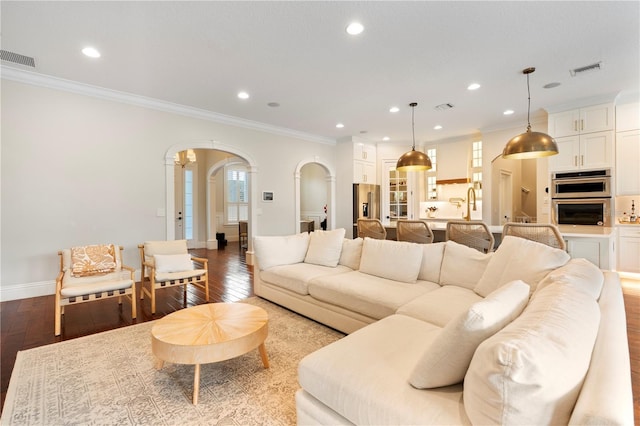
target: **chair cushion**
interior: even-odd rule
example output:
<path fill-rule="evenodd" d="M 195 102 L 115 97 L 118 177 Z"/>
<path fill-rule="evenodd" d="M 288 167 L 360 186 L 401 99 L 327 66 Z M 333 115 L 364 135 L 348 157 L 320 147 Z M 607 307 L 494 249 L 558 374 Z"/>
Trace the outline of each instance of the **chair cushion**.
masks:
<path fill-rule="evenodd" d="M 194 266 L 190 254 L 186 253 L 187 254 L 172 254 L 168 255 L 154 254 L 154 261 L 156 274 L 158 273 L 179 272 L 193 270 Z"/>
<path fill-rule="evenodd" d="M 117 266 L 116 261 L 116 247 L 112 244 L 104 245 L 91 245 L 75 247 L 71 247 L 71 272 L 74 277 L 83 277 L 108 273 L 115 271 Z"/>
<path fill-rule="evenodd" d="M 479 294 L 484 297 L 497 288 L 513 280 L 520 279 L 529 284 L 531 293 L 535 291 L 537 285 L 549 272 L 562 266 L 568 262 L 570 258 L 569 254 L 563 250 L 555 248 L 536 242 L 513 236 L 505 236 L 497 250 L 493 255 L 480 279 L 474 289 Z"/>
<path fill-rule="evenodd" d="M 153 256 L 157 254 L 165 255 L 174 254 L 184 254 L 188 253 L 187 240 L 168 240 L 166 241 L 146 241 L 144 244 L 144 248 L 145 262 L 153 264 Z"/>
<path fill-rule="evenodd" d="M 318 230 L 310 233 L 310 239 L 304 262 L 323 266 L 336 267 L 340 259 L 345 233 L 345 228 L 341 228 L 328 231 Z"/>
<path fill-rule="evenodd" d="M 194 269 L 192 270 L 176 272 L 156 273 L 155 279 L 156 283 L 170 281 L 195 277 L 203 276 L 207 271 L 203 269 Z"/>
<path fill-rule="evenodd" d="M 362 253 L 359 270 L 360 272 L 392 280 L 408 283 L 415 283 L 417 279 L 421 264 L 423 253 L 422 245 L 408 242 L 401 242 L 389 240 L 379 240 L 366 237 L 363 243 Z"/>
<path fill-rule="evenodd" d="M 125 279 L 121 280 L 109 280 L 86 284 L 78 284 L 62 287 L 60 293 L 63 298 L 78 297 L 86 295 L 94 294 L 123 289 L 131 288 L 133 284 L 132 279 Z"/>
<path fill-rule="evenodd" d="M 415 388 L 431 388 L 451 385 L 462 382 L 476 349 L 481 342 L 494 334 L 516 318 L 523 310 L 529 300 L 529 286 L 521 281 L 514 281 L 491 293 L 483 300 L 473 304 L 467 311 L 459 315 L 445 326 L 418 361 L 409 377 L 409 381 Z"/>
<path fill-rule="evenodd" d="M 348 267 L 354 270 L 358 270 L 359 268 L 361 258 L 363 239 L 359 237 L 354 239 L 343 239 L 342 249 L 339 262 L 339 265 L 343 265 Z"/>
<path fill-rule="evenodd" d="M 305 232 L 299 234 L 283 236 L 256 236 L 254 239 L 254 246 L 255 254 L 260 270 L 268 269 L 274 266 L 291 264 L 303 262 L 305 258 L 308 248 L 310 239 L 309 233 Z"/>

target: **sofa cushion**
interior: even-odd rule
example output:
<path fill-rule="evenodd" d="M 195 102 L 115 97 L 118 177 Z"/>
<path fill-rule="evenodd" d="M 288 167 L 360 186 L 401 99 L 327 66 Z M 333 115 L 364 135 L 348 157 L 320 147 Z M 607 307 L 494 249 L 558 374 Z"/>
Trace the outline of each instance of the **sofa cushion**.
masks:
<path fill-rule="evenodd" d="M 515 279 L 521 279 L 531 286 L 531 292 L 535 291 L 538 283 L 551 271 L 567 263 L 570 257 L 566 251 L 555 248 L 536 242 L 513 236 L 506 236 L 492 257 L 486 269 L 474 289 L 479 294 L 484 297 L 497 288 Z"/>
<path fill-rule="evenodd" d="M 440 282 L 440 275 L 446 242 L 438 242 L 438 243 L 426 244 L 421 244 L 423 249 L 423 255 L 419 272 L 418 279 L 438 283 Z"/>
<path fill-rule="evenodd" d="M 412 283 L 416 282 L 421 265 L 423 250 L 420 244 L 416 244 L 408 242 L 401 242 L 389 240 L 379 240 L 366 237 L 363 242 L 362 255 L 359 268 L 360 272 L 392 280 L 408 283 Z"/>
<path fill-rule="evenodd" d="M 401 306 L 397 311 L 397 313 L 413 317 L 433 324 L 442 327 L 449 323 L 455 317 L 462 314 L 468 310 L 470 306 L 483 299 L 471 290 L 462 287 L 454 286 L 437 286 L 434 290 L 416 298 Z"/>
<path fill-rule="evenodd" d="M 359 268 L 362 250 L 363 238 L 359 237 L 355 239 L 343 239 L 342 249 L 339 261 L 339 265 L 343 265 L 348 267 L 354 270 L 358 270 Z"/>
<path fill-rule="evenodd" d="M 154 254 L 154 259 L 155 269 L 157 273 L 181 272 L 184 271 L 193 270 L 194 268 L 193 262 L 190 254 L 186 253 L 187 254 L 168 254 L 170 255 Z"/>
<path fill-rule="evenodd" d="M 303 262 L 313 264 L 331 267 L 337 267 L 340 258 L 345 232 L 345 228 L 341 228 L 328 231 L 318 230 L 311 233 L 308 248 Z"/>
<path fill-rule="evenodd" d="M 481 342 L 494 334 L 516 318 L 523 310 L 529 299 L 529 285 L 519 280 L 507 284 L 491 293 L 484 299 L 475 303 L 465 312 L 457 316 L 445 326 L 417 362 L 409 378 L 409 383 L 418 388 L 430 388 L 446 386 L 462 382 L 476 349 Z"/>
<path fill-rule="evenodd" d="M 380 319 L 395 313 L 399 307 L 427 292 L 440 287 L 436 284 L 427 282 L 407 283 L 387 279 L 363 273 L 359 271 L 316 278 L 310 281 L 308 285 L 309 294 L 316 299 L 362 314 L 371 318 Z"/>
<path fill-rule="evenodd" d="M 462 384 L 426 391 L 413 388 L 407 380 L 412 367 L 437 333 L 439 328 L 419 320 L 401 315 L 393 315 L 365 327 L 303 358 L 299 364 L 298 375 L 300 386 L 316 399 L 354 424 L 369 425 L 416 425 L 431 424 L 438 425 L 449 424 L 453 425 L 470 424 L 462 405 Z"/>
<path fill-rule="evenodd" d="M 450 240 L 446 244 L 443 257 L 439 283 L 442 285 L 454 285 L 459 286 L 473 290 L 485 270 L 494 253 L 483 254 L 477 250 Z"/>
<path fill-rule="evenodd" d="M 588 293 L 567 285 L 548 285 L 535 294 L 521 315 L 502 330 L 480 344 L 473 357 L 465 378 L 464 407 L 473 424 L 567 424 L 581 388 L 586 373 L 589 368 L 591 356 L 599 326 L 600 312 L 597 302 Z"/>
<path fill-rule="evenodd" d="M 536 291 L 537 292 L 549 285 L 564 285 L 573 286 L 575 289 L 586 292 L 595 299 L 599 299 L 604 283 L 604 274 L 596 265 L 583 258 L 570 259 L 564 266 L 563 266 L 549 273 L 538 285 Z"/>
<path fill-rule="evenodd" d="M 268 269 L 274 266 L 298 263 L 303 262 L 307 252 L 310 238 L 309 233 L 304 232 L 299 234 L 283 236 L 258 236 L 254 237 L 254 243 L 255 255 L 257 259 L 260 270 Z"/>
<path fill-rule="evenodd" d="M 267 270 L 256 272 L 260 274 L 260 278 L 263 282 L 281 287 L 304 296 L 308 294 L 308 282 L 313 279 L 321 276 L 325 276 L 348 272 L 352 270 L 345 266 L 339 265 L 335 268 L 306 263 L 295 263 L 295 264 L 275 266 Z"/>

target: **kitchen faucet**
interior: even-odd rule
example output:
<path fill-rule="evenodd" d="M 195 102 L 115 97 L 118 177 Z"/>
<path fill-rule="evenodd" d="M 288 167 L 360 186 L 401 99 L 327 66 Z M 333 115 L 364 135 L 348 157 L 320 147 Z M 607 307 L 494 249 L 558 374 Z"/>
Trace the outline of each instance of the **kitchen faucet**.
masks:
<path fill-rule="evenodd" d="M 475 191 L 473 187 L 469 187 L 467 193 L 467 212 L 466 216 L 462 216 L 464 220 L 469 221 L 471 220 L 471 211 L 470 207 L 471 201 L 471 194 L 473 197 L 473 211 L 476 211 L 476 195 Z"/>

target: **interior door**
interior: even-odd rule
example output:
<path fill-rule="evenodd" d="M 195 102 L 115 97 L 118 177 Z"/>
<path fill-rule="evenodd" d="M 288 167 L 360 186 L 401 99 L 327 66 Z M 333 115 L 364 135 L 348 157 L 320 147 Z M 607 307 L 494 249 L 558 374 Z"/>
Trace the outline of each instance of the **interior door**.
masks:
<path fill-rule="evenodd" d="M 184 239 L 183 215 L 184 209 L 184 170 L 181 166 L 176 166 L 174 186 L 175 198 L 175 239 L 178 240 Z"/>
<path fill-rule="evenodd" d="M 510 221 L 513 221 L 513 196 L 512 189 L 513 185 L 512 180 L 512 174 L 510 171 L 502 170 L 500 171 L 499 202 L 499 213 L 500 223 L 503 224 Z"/>
<path fill-rule="evenodd" d="M 175 218 L 175 239 L 186 239 L 188 248 L 195 248 L 195 199 L 194 195 L 195 191 L 195 163 L 191 163 L 184 167 L 176 166 L 175 181 L 174 187 L 175 191 L 175 205 L 176 211 Z"/>

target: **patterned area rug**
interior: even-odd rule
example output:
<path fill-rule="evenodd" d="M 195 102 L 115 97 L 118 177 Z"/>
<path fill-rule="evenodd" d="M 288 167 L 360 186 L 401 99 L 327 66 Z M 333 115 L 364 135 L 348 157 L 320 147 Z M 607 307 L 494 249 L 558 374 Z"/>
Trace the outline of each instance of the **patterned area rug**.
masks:
<path fill-rule="evenodd" d="M 4 425 L 114 424 L 127 425 L 294 425 L 296 421 L 294 393 L 298 388 L 297 365 L 304 356 L 342 337 L 340 333 L 257 297 L 245 301 L 265 309 L 269 316 L 269 334 L 265 343 L 270 361 L 270 369 L 264 369 L 257 349 L 241 357 L 218 363 L 202 365 L 198 406 L 192 405 L 194 366 L 165 363 L 161 370 L 156 370 L 151 347 L 150 331 L 154 321 L 19 352 L 10 382 L 0 423 Z"/>

